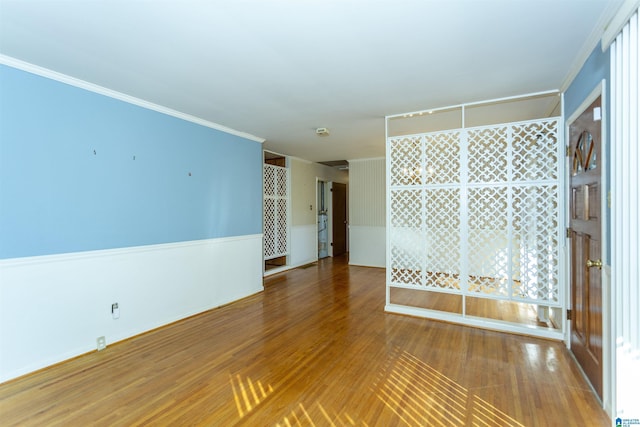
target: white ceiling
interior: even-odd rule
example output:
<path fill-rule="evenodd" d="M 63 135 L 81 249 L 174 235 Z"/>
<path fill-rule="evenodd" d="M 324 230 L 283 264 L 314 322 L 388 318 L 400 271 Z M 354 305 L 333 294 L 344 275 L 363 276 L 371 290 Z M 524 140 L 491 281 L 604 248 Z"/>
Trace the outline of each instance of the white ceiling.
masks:
<path fill-rule="evenodd" d="M 207 1 L 79 0 L 16 1 L 0 0 L 0 53 L 181 112 L 266 139 L 265 149 L 314 161 L 384 157 L 384 116 L 481 100 L 563 88 L 594 47 L 607 21 L 616 11 L 623 0 L 211 0 Z M 316 127 L 329 127 L 329 137 L 315 136 Z"/>

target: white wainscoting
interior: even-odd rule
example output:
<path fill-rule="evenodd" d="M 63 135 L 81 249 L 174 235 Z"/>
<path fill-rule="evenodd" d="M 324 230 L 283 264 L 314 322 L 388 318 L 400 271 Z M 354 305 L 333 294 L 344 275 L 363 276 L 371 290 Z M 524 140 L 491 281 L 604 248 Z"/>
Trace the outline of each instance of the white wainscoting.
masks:
<path fill-rule="evenodd" d="M 96 337 L 105 336 L 107 345 L 262 291 L 262 235 L 244 236 L 119 249 L 0 260 L 0 383 L 8 380 L 96 349 Z M 118 302 L 120 310 L 120 319 L 112 319 L 111 304 Z"/>
<path fill-rule="evenodd" d="M 291 247 L 289 268 L 293 268 L 308 264 L 317 261 L 318 257 L 317 240 L 317 224 L 313 224 L 309 225 L 291 226 Z"/>
<path fill-rule="evenodd" d="M 355 265 L 386 268 L 386 227 L 374 226 L 357 226 L 349 225 L 349 240 L 350 244 L 349 261 L 350 265 Z"/>

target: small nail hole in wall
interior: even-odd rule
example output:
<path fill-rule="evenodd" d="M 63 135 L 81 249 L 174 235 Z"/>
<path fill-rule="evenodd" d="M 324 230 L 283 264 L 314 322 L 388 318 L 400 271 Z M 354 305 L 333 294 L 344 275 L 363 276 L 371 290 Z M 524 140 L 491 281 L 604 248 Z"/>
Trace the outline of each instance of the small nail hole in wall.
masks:
<path fill-rule="evenodd" d="M 190 172 L 189 171 L 188 176 L 192 176 L 192 173 Z"/>

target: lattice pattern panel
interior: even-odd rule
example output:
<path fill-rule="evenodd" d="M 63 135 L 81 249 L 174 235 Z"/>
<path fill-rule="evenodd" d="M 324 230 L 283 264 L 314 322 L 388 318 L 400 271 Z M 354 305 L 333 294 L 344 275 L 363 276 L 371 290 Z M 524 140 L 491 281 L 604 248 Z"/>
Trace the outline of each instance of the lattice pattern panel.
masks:
<path fill-rule="evenodd" d="M 405 137 L 395 139 L 390 143 L 394 146 L 390 156 L 391 172 L 391 186 L 399 186 L 420 185 L 422 181 L 423 149 L 422 137 Z"/>
<path fill-rule="evenodd" d="M 289 170 L 285 168 L 277 167 L 276 172 L 276 182 L 275 180 L 276 188 L 276 194 L 279 198 L 286 199 L 288 196 L 289 189 L 288 188 L 288 175 Z"/>
<path fill-rule="evenodd" d="M 276 182 L 277 168 L 270 165 L 264 165 L 263 172 L 264 174 L 263 179 L 264 197 L 272 197 L 276 196 Z"/>
<path fill-rule="evenodd" d="M 507 182 L 508 151 L 507 126 L 475 129 L 468 131 L 468 153 L 469 163 L 468 182 L 473 183 L 480 183 L 503 182 Z"/>
<path fill-rule="evenodd" d="M 534 301 L 544 300 L 559 303 L 559 285 L 558 281 L 559 271 L 557 249 L 559 245 L 558 224 L 558 193 L 559 189 L 557 185 L 542 185 L 538 186 L 514 186 L 513 217 L 514 246 L 513 257 L 514 279 L 516 279 L 515 298 Z"/>
<path fill-rule="evenodd" d="M 460 183 L 460 132 L 453 132 L 451 133 L 443 133 L 429 134 L 424 137 L 425 143 L 425 164 L 423 169 L 426 175 L 426 183 L 431 184 Z"/>
<path fill-rule="evenodd" d="M 460 190 L 456 188 L 430 188 L 425 190 L 425 214 L 427 247 L 425 285 L 429 287 L 454 291 L 459 291 L 460 255 L 460 216 L 455 213 L 460 212 Z"/>
<path fill-rule="evenodd" d="M 508 200 L 508 194 L 507 187 L 478 187 L 469 189 L 468 202 L 468 224 L 469 234 L 468 239 L 469 291 L 484 294 L 496 294 L 502 296 L 509 296 L 508 281 L 509 262 L 508 257 L 509 245 L 507 235 L 508 218 L 507 214 Z"/>
<path fill-rule="evenodd" d="M 275 219 L 276 217 L 275 200 L 264 198 L 264 255 L 265 259 L 270 259 L 276 256 L 277 252 L 276 225 Z"/>
<path fill-rule="evenodd" d="M 559 147 L 559 119 L 534 121 L 401 137 L 389 138 L 388 164 L 390 188 L 389 207 L 390 245 L 388 263 L 391 285 L 408 286 L 451 293 L 462 293 L 477 297 L 512 300 L 554 306 L 563 305 L 558 287 L 560 234 L 559 185 L 561 157 Z"/>
<path fill-rule="evenodd" d="M 424 239 L 422 221 L 423 199 L 421 190 L 405 189 L 391 191 L 391 205 L 392 213 L 390 222 L 391 230 L 391 257 L 390 262 L 392 282 L 408 285 L 422 285 L 421 277 L 426 249 L 426 243 Z"/>
<path fill-rule="evenodd" d="M 289 169 L 273 165 L 265 164 L 263 168 L 264 210 L 264 259 L 266 260 L 288 255 L 289 247 Z"/>
<path fill-rule="evenodd" d="M 513 181 L 525 181 L 558 180 L 558 138 L 557 133 L 558 123 L 557 119 L 531 123 L 520 124 L 512 126 L 513 138 L 513 156 L 512 161 Z"/>

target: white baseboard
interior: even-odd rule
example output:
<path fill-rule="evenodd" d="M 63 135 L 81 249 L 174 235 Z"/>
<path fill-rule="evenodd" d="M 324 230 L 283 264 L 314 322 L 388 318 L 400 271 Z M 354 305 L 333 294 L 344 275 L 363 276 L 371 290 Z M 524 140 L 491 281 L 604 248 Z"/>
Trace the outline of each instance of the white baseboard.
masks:
<path fill-rule="evenodd" d="M 262 234 L 237 237 L 68 254 L 0 260 L 0 383 L 96 349 L 96 337 L 106 336 L 107 345 L 262 291 Z M 111 303 L 119 303 L 120 319 L 112 319 Z"/>

